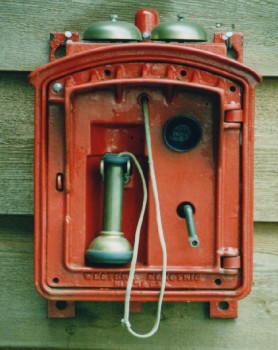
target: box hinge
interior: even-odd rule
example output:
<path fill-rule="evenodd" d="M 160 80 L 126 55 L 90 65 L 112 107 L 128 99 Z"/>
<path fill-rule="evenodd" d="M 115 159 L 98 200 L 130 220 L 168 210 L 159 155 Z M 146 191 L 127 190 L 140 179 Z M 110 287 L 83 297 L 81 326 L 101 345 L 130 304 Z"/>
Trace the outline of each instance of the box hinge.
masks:
<path fill-rule="evenodd" d="M 225 114 L 225 122 L 234 123 L 234 122 L 239 123 L 243 122 L 243 110 L 227 110 Z"/>

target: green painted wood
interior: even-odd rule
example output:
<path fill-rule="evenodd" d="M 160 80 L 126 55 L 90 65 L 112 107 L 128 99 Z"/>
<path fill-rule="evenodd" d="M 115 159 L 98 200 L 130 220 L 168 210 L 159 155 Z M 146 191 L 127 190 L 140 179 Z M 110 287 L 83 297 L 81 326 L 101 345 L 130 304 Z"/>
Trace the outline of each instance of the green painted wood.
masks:
<path fill-rule="evenodd" d="M 123 313 L 123 307 L 122 303 L 100 302 L 77 302 L 76 317 L 71 319 L 46 319 L 46 301 L 35 291 L 33 281 L 33 233 L 32 216 L 0 216 L 0 257 L 1 261 L 0 276 L 1 283 L 0 304 L 0 348 L 68 349 L 125 350 L 153 349 L 157 350 L 212 349 L 236 349 L 253 350 L 266 348 L 275 350 L 277 345 L 278 311 L 278 237 L 277 233 L 278 224 L 255 224 L 254 284 L 252 292 L 248 297 L 239 302 L 239 318 L 232 320 L 208 319 L 208 305 L 204 303 L 164 303 L 161 323 L 158 333 L 152 338 L 145 340 L 139 340 L 129 335 L 120 323 Z M 146 331 L 151 327 L 155 317 L 156 303 L 148 303 L 143 305 L 142 313 L 133 314 L 131 318 L 132 324 L 138 331 Z"/>
<path fill-rule="evenodd" d="M 29 214 L 33 212 L 33 117 L 34 113 L 33 111 L 34 97 L 33 88 L 28 83 L 26 73 L 0 73 L 0 124 L 1 122 L 0 132 L 0 213 L 13 214 L 19 213 L 22 214 Z"/>
<path fill-rule="evenodd" d="M 28 71 L 48 62 L 48 49 L 49 33 L 55 31 L 76 31 L 82 34 L 87 26 L 93 22 L 109 19 L 111 14 L 118 13 L 119 19 L 130 22 L 134 22 L 134 13 L 140 8 L 149 8 L 151 3 L 146 0 L 139 2 L 126 0 L 118 1 L 114 0 L 107 2 L 100 0 L 47 0 L 43 1 L 25 0 L 1 0 L 0 5 L 0 21 L 1 25 L 0 48 L 0 70 L 11 70 Z M 269 0 L 264 2 L 249 0 L 211 0 L 187 1 L 177 0 L 169 1 L 159 0 L 151 4 L 151 6 L 160 13 L 162 22 L 175 20 L 177 14 L 184 14 L 188 20 L 202 24 L 207 30 L 210 42 L 215 31 L 236 31 L 244 33 L 244 62 L 259 71 L 266 76 L 278 76 L 278 53 L 277 49 L 278 33 L 277 28 L 278 4 L 276 0 Z"/>

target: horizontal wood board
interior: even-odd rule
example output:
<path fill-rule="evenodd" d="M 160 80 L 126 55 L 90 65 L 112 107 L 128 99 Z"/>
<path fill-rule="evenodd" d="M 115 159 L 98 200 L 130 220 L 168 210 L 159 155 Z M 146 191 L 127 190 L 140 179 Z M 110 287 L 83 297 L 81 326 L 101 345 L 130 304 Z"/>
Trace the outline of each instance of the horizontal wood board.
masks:
<path fill-rule="evenodd" d="M 48 51 L 49 33 L 56 31 L 76 31 L 82 34 L 87 26 L 93 22 L 105 20 L 109 20 L 111 14 L 117 14 L 120 20 L 134 23 L 134 14 L 139 8 L 150 8 L 150 1 L 144 0 L 140 2 L 126 0 L 105 2 L 105 7 L 103 0 L 47 0 L 43 1 L 29 0 L 1 0 L 0 5 L 0 26 L 1 30 L 0 41 L 0 70 L 30 71 L 43 64 L 48 63 Z M 277 0 L 225 0 L 221 1 L 215 0 L 210 1 L 204 0 L 195 1 L 191 0 L 185 2 L 181 0 L 168 1 L 161 0 L 151 3 L 153 8 L 159 12 L 162 22 L 175 21 L 177 14 L 183 14 L 188 21 L 195 22 L 204 26 L 211 42 L 214 32 L 219 32 L 235 31 L 244 33 L 244 62 L 258 71 L 265 76 L 278 76 L 278 52 L 277 48 L 278 36 L 277 26 L 278 4 Z"/>
<path fill-rule="evenodd" d="M 0 214 L 33 214 L 33 111 L 34 95 L 33 88 L 29 85 L 26 73 L 8 72 L 0 72 L 0 126 Z M 255 221 L 277 221 L 278 193 L 278 139 L 276 121 L 278 94 L 278 79 L 266 79 L 257 88 L 256 113 L 255 172 Z"/>
<path fill-rule="evenodd" d="M 278 79 L 266 79 L 257 87 L 257 94 L 255 118 L 255 176 L 254 217 L 255 221 L 278 221 L 278 139 L 277 122 L 278 100 Z"/>
<path fill-rule="evenodd" d="M 1 285 L 0 302 L 0 349 L 15 348 L 55 349 L 136 350 L 144 349 L 165 350 L 204 349 L 236 349 L 253 350 L 266 348 L 270 350 L 277 349 L 278 309 L 278 224 L 272 223 L 256 223 L 255 228 L 254 269 L 254 282 L 251 294 L 246 298 L 239 302 L 239 318 L 230 320 L 208 319 L 208 305 L 204 303 L 164 303 L 161 322 L 158 333 L 154 337 L 144 340 L 134 338 L 122 327 L 120 322 L 123 315 L 123 307 L 122 303 L 100 302 L 77 302 L 76 317 L 72 319 L 47 319 L 46 312 L 46 301 L 34 291 L 33 278 L 33 216 L 0 216 L 0 257 L 1 261 L 0 276 Z M 132 326 L 138 331 L 145 332 L 153 326 L 156 310 L 156 303 L 145 303 L 143 307 L 142 313 L 131 315 Z"/>
<path fill-rule="evenodd" d="M 0 72 L 0 149 L 0 213 L 13 214 L 31 214 L 33 211 L 33 153 L 34 133 L 33 129 L 34 111 L 34 95 L 33 88 L 29 85 L 26 73 L 14 73 Z"/>

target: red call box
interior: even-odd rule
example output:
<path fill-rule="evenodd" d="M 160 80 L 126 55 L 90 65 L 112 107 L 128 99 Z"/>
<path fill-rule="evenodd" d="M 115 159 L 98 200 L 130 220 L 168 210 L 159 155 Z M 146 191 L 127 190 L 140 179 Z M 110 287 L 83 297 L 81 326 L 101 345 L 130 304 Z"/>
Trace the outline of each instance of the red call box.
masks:
<path fill-rule="evenodd" d="M 168 255 L 164 301 L 199 301 L 210 302 L 210 316 L 228 318 L 237 317 L 237 301 L 249 294 L 252 282 L 253 181 L 254 113 L 254 90 L 261 77 L 242 63 L 242 35 L 238 33 L 216 33 L 212 43 L 205 42 L 207 36 L 200 26 L 186 23 L 181 18 L 175 23 L 158 23 L 158 14 L 152 10 L 141 10 L 136 13 L 136 27 L 117 20 L 97 22 L 89 27 L 84 34 L 85 41 L 80 41 L 77 33 L 53 33 L 51 39 L 50 62 L 31 73 L 30 79 L 36 90 L 35 101 L 35 282 L 38 292 L 49 300 L 49 316 L 58 317 L 74 316 L 74 301 L 123 301 L 133 252 L 134 237 L 143 197 L 142 185 L 138 171 L 127 156 L 121 156 L 122 152 L 132 152 L 140 163 L 147 182 L 149 197 L 142 227 L 136 270 L 131 297 L 133 305 L 158 299 L 161 282 L 162 255 L 158 237 L 154 199 L 151 189 L 142 106 L 142 99 L 147 100 L 152 144 L 153 159 L 166 246 Z M 95 26 L 99 26 L 101 34 L 95 33 Z M 236 59 L 227 58 L 231 51 Z M 57 59 L 64 50 L 65 57 Z"/>

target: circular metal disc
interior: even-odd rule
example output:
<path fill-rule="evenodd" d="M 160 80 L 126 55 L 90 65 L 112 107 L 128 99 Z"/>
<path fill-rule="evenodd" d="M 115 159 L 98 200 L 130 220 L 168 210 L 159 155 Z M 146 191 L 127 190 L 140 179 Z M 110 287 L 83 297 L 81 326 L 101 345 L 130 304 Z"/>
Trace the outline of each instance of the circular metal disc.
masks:
<path fill-rule="evenodd" d="M 199 143 L 202 137 L 202 131 L 201 126 L 198 120 L 192 116 L 188 115 L 178 115 L 168 120 L 165 124 L 163 130 L 163 137 L 166 145 L 171 149 L 177 152 L 186 152 L 191 150 L 196 147 Z"/>

